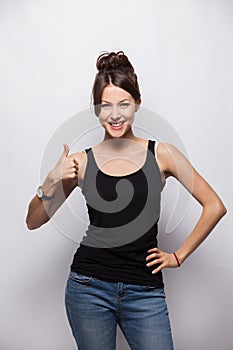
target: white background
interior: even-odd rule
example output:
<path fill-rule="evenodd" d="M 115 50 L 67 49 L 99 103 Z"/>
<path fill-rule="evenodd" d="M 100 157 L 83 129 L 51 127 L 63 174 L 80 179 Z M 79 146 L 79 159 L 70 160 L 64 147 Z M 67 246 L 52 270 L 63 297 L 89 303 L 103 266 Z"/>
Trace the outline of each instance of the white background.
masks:
<path fill-rule="evenodd" d="M 23 0 L 0 0 L 0 16 L 1 152 L 1 233 L 0 343 L 0 348 L 4 350 L 75 350 L 76 346 L 66 318 L 64 304 L 64 289 L 73 255 L 77 248 L 77 243 L 61 234 L 51 221 L 35 231 L 28 231 L 25 222 L 28 205 L 40 182 L 40 170 L 43 153 L 49 140 L 60 125 L 73 115 L 89 107 L 92 85 L 97 71 L 95 65 L 97 57 L 103 50 L 114 51 L 123 50 L 134 66 L 138 79 L 144 106 L 162 115 L 174 128 L 184 143 L 192 163 L 221 197 L 228 210 L 227 215 L 218 224 L 204 243 L 189 258 L 180 269 L 164 270 L 167 298 L 176 350 L 231 350 L 233 341 L 232 330 L 233 319 L 232 288 L 232 220 L 231 216 L 232 142 L 232 123 L 233 51 L 232 47 L 233 11 L 233 2 L 229 0 L 171 1 L 107 1 Z M 174 252 L 191 231 L 201 212 L 201 205 L 192 197 L 191 205 L 183 220 L 171 235 L 160 235 L 161 248 Z M 68 200 L 77 200 L 77 210 L 86 210 L 81 193 L 77 189 Z M 117 349 L 124 350 L 129 348 L 118 327 Z M 167 182 L 168 193 L 175 185 L 175 180 L 170 178 Z M 161 232 L 166 220 L 166 209 L 160 220 Z M 62 143 L 56 154 L 58 159 L 63 149 Z M 62 215 L 62 207 L 55 215 Z M 77 233 L 82 234 L 81 228 L 77 228 Z"/>

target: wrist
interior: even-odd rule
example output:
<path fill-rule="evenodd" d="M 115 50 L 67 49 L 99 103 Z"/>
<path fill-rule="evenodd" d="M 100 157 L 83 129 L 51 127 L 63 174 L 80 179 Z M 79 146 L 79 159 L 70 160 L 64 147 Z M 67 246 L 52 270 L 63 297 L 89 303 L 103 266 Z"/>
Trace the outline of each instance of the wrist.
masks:
<path fill-rule="evenodd" d="M 180 251 L 179 249 L 175 252 L 179 260 L 181 265 L 182 265 L 188 256 L 188 254 L 183 251 Z"/>
<path fill-rule="evenodd" d="M 50 175 L 51 174 L 49 174 L 42 185 L 41 186 L 45 195 L 49 196 L 53 196 L 55 192 L 55 190 L 56 184 L 54 180 Z"/>
<path fill-rule="evenodd" d="M 54 198 L 55 194 L 55 192 L 53 195 L 49 195 L 49 196 L 45 194 L 43 189 L 41 185 L 37 188 L 37 192 L 36 193 L 39 199 L 44 200 L 52 200 Z"/>
<path fill-rule="evenodd" d="M 178 267 L 182 267 L 181 266 L 182 263 L 179 257 L 176 252 L 171 253 L 173 254 L 176 260 Z"/>

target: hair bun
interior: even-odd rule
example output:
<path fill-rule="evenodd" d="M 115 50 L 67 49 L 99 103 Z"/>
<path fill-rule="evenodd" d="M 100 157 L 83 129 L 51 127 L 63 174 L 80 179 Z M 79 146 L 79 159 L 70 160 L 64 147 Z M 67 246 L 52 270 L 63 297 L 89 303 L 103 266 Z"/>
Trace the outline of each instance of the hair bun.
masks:
<path fill-rule="evenodd" d="M 118 51 L 117 53 L 113 52 L 109 53 L 109 52 L 102 53 L 98 58 L 97 61 L 96 66 L 99 72 L 106 71 L 116 70 L 124 68 L 130 69 L 134 71 L 133 67 L 129 61 L 127 56 L 125 55 L 123 51 Z"/>

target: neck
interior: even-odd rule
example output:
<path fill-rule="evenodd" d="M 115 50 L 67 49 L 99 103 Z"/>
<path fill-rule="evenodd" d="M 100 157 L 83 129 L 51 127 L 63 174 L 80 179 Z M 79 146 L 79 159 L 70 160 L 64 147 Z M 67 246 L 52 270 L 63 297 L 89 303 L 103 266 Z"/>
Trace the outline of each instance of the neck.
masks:
<path fill-rule="evenodd" d="M 127 148 L 127 146 L 129 147 L 130 142 L 129 142 L 130 140 L 138 142 L 136 141 L 140 140 L 134 135 L 132 130 L 131 127 L 130 128 L 123 136 L 119 137 L 113 137 L 108 133 L 107 133 L 105 129 L 105 134 L 104 138 L 102 142 L 107 141 L 115 141 L 113 142 L 108 143 L 108 147 L 113 148 L 111 149 L 116 149 L 118 150 Z"/>

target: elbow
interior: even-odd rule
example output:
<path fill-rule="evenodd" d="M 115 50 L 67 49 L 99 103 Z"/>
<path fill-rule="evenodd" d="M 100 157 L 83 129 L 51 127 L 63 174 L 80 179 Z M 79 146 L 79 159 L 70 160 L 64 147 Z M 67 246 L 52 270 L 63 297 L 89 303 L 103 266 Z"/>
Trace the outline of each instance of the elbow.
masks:
<path fill-rule="evenodd" d="M 225 206 L 224 205 L 222 209 L 221 208 L 221 212 L 222 218 L 225 214 L 226 216 L 227 210 Z"/>
<path fill-rule="evenodd" d="M 28 217 L 26 219 L 26 224 L 28 229 L 30 230 L 34 230 L 40 227 L 40 226 L 34 224 L 30 221 Z"/>
<path fill-rule="evenodd" d="M 227 208 L 226 208 L 221 200 L 219 201 L 219 200 L 206 205 L 203 205 L 203 208 L 205 208 L 211 211 L 213 215 L 214 215 L 220 219 L 227 213 Z"/>
<path fill-rule="evenodd" d="M 223 203 L 222 202 L 218 202 L 220 203 L 217 203 L 216 207 L 215 207 L 217 215 L 218 215 L 220 219 L 225 215 L 226 215 L 227 211 L 227 210 Z"/>
<path fill-rule="evenodd" d="M 222 201 L 221 200 L 218 206 L 218 209 L 221 216 L 223 216 L 227 213 L 227 209 L 224 205 Z"/>
<path fill-rule="evenodd" d="M 49 218 L 47 218 L 43 221 L 37 221 L 39 220 L 34 221 L 30 220 L 28 216 L 26 219 L 26 224 L 28 229 L 30 230 L 34 230 L 39 228 L 47 222 L 49 221 Z"/>
<path fill-rule="evenodd" d="M 26 220 L 26 224 L 28 229 L 30 230 L 34 230 L 38 227 L 36 227 L 30 223 L 30 222 Z"/>

